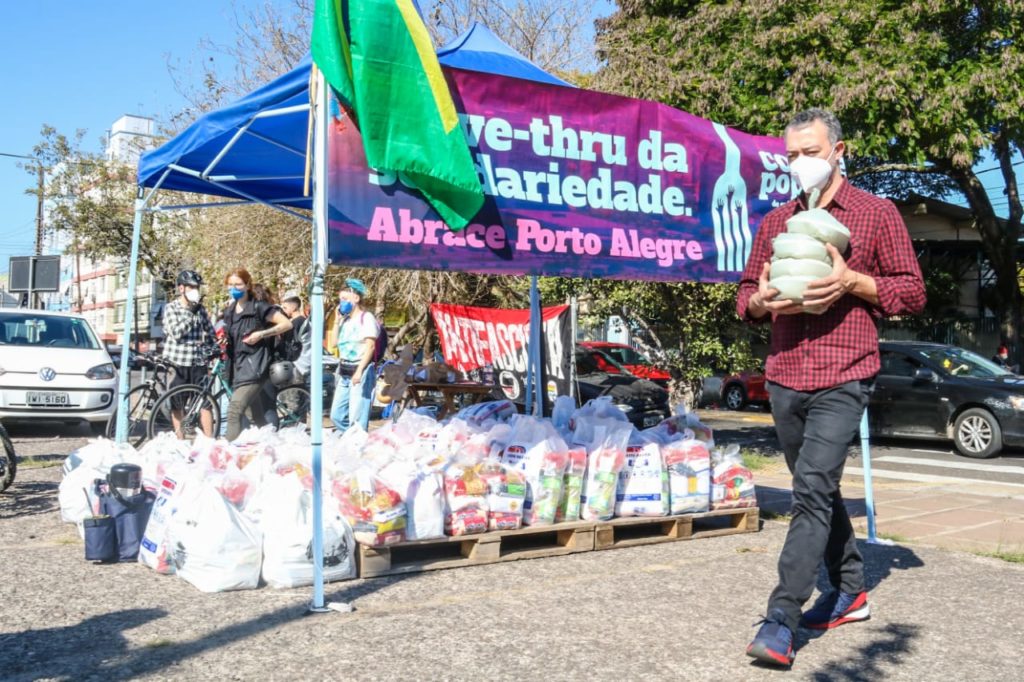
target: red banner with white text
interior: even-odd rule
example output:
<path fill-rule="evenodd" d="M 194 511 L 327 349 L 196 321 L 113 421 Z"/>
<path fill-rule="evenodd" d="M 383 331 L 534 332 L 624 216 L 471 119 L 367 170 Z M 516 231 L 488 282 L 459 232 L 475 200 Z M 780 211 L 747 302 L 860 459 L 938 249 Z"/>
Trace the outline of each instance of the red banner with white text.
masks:
<path fill-rule="evenodd" d="M 442 304 L 431 304 L 431 313 L 439 335 L 445 362 L 452 367 L 468 374 L 481 370 L 484 375 L 488 366 L 493 370 L 494 379 L 509 399 L 518 402 L 524 402 L 529 339 L 529 309 L 501 309 Z M 541 379 L 548 409 L 557 395 L 570 395 L 571 369 L 571 355 L 574 351 L 571 324 L 570 307 L 562 305 L 542 309 L 542 365 L 545 370 Z"/>

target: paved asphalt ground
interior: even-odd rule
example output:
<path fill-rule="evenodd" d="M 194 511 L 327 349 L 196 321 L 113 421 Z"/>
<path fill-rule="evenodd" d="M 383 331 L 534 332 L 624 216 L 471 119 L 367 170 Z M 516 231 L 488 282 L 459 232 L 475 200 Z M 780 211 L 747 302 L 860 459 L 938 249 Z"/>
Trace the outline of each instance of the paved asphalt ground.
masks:
<path fill-rule="evenodd" d="M 783 520 L 765 520 L 761 532 L 328 585 L 328 600 L 351 602 L 355 612 L 305 615 L 310 589 L 252 591 L 206 595 L 177 578 L 160 576 L 138 565 L 93 566 L 85 562 L 74 528 L 59 521 L 55 494 L 59 467 L 21 469 L 15 487 L 0 499 L 0 679 L 516 679 L 853 680 L 1019 680 L 1024 614 L 1019 607 L 1024 565 L 918 543 L 885 546 L 864 544 L 873 619 L 825 633 L 799 632 L 797 661 L 791 671 L 765 670 L 743 654 L 774 581 L 775 562 L 787 529 Z M 771 454 L 763 414 L 709 415 L 721 442 L 734 436 Z M 18 452 L 55 460 L 85 440 L 87 432 L 62 428 L 59 440 L 14 428 Z M 889 479 L 901 486 L 905 497 L 935 484 Z M 766 472 L 777 494 L 786 477 Z M 1014 502 L 1013 494 L 992 498 Z"/>

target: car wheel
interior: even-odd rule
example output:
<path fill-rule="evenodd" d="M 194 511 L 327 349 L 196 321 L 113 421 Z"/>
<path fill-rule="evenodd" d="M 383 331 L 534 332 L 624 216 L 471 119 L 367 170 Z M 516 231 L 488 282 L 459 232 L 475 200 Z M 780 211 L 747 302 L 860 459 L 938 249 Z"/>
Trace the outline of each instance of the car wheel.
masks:
<path fill-rule="evenodd" d="M 108 422 L 90 422 L 89 425 L 91 431 L 94 436 L 99 437 L 106 437 L 108 429 Z"/>
<path fill-rule="evenodd" d="M 745 407 L 747 400 L 744 389 L 738 384 L 731 384 L 726 389 L 723 395 L 723 399 L 726 407 L 732 410 L 741 410 Z"/>
<path fill-rule="evenodd" d="M 969 408 L 959 415 L 955 422 L 953 432 L 954 443 L 957 450 L 963 455 L 974 458 L 987 458 L 995 456 L 1002 448 L 1002 442 L 1001 429 L 997 420 L 991 413 L 984 409 L 978 408 Z"/>

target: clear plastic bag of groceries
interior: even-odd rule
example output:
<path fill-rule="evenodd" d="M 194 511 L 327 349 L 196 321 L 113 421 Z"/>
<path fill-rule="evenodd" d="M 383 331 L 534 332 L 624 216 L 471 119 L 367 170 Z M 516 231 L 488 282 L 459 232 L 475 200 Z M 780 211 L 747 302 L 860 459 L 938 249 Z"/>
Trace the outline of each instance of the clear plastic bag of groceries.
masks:
<path fill-rule="evenodd" d="M 354 471 L 342 474 L 333 480 L 331 486 L 332 493 L 337 501 L 342 515 L 352 528 L 356 541 L 367 546 L 384 546 L 398 543 L 406 540 L 407 509 L 399 493 L 390 487 L 372 470 L 366 466 L 358 466 Z"/>
<path fill-rule="evenodd" d="M 619 473 L 625 463 L 626 450 L 633 427 L 628 421 L 624 422 L 616 419 L 597 418 L 580 421 L 576 426 L 575 435 L 588 451 L 587 469 L 581 499 L 581 519 L 594 521 L 611 519 L 614 515 Z"/>
<path fill-rule="evenodd" d="M 739 446 L 733 443 L 728 446 L 711 449 L 711 510 L 754 507 L 757 505 L 755 486 L 752 473 L 743 463 Z"/>
<path fill-rule="evenodd" d="M 633 429 L 627 448 L 624 465 L 620 471 L 616 498 L 615 515 L 621 517 L 645 517 L 664 516 L 669 513 L 669 484 L 668 473 L 662 458 L 661 443 L 655 435 Z"/>

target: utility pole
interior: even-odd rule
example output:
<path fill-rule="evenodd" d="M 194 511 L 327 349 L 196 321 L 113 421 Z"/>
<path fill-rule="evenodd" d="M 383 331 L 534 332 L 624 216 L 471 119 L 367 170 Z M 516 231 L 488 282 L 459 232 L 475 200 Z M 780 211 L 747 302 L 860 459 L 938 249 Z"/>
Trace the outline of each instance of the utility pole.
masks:
<path fill-rule="evenodd" d="M 45 178 L 44 169 L 41 162 L 37 162 L 37 179 L 38 177 L 37 200 L 36 232 L 35 247 L 35 255 L 41 255 L 42 251 L 44 224 L 44 184 Z"/>
<path fill-rule="evenodd" d="M 38 181 L 37 194 L 36 238 L 35 241 L 35 255 L 42 255 L 44 225 L 44 186 L 45 178 L 44 169 L 41 161 L 37 161 L 37 177 Z M 30 293 L 29 308 L 37 309 L 35 298 L 39 295 Z"/>

